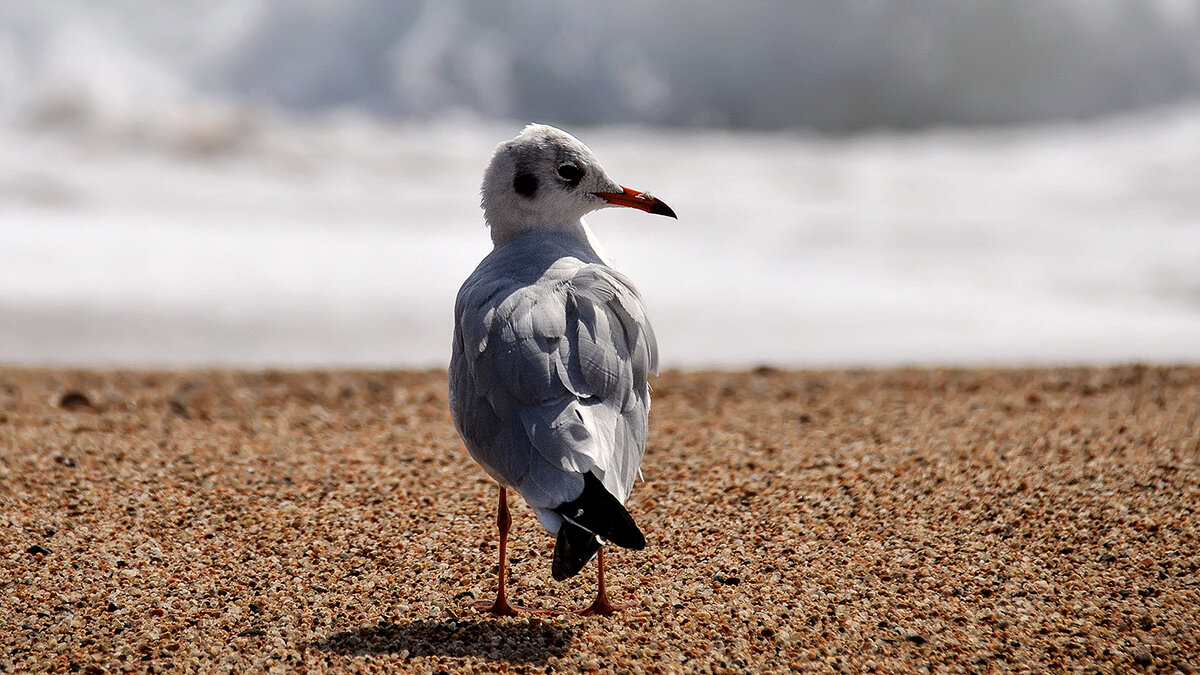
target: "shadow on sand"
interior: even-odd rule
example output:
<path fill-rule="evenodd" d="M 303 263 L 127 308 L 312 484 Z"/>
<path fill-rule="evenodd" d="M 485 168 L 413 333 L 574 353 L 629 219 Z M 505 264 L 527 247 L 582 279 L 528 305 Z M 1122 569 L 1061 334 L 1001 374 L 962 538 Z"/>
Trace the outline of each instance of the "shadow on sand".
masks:
<path fill-rule="evenodd" d="M 407 658 L 426 656 L 475 657 L 487 660 L 534 664 L 544 664 L 550 657 L 564 655 L 574 637 L 570 627 L 547 625 L 536 619 L 522 621 L 495 620 L 437 621 L 421 620 L 362 627 L 356 630 L 340 632 L 311 644 L 314 649 L 346 655 L 381 654 L 401 655 Z"/>

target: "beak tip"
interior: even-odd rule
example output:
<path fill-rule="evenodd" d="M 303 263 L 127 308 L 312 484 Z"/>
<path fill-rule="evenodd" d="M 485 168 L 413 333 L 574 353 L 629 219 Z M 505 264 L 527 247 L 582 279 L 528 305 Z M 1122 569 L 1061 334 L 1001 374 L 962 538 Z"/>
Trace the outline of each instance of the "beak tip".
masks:
<path fill-rule="evenodd" d="M 597 192 L 591 193 L 612 205 L 630 207 L 653 214 L 667 216 L 675 219 L 679 219 L 673 209 L 659 199 L 648 194 L 629 188 L 621 186 L 622 192 Z"/>

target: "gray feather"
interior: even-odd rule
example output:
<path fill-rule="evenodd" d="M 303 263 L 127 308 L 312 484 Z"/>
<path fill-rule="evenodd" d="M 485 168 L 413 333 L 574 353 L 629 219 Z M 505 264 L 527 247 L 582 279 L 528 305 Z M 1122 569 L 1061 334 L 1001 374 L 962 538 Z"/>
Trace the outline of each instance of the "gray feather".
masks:
<path fill-rule="evenodd" d="M 456 329 L 450 369 L 451 412 L 471 454 L 495 479 L 518 490 L 548 526 L 562 521 L 546 511 L 580 496 L 583 489 L 582 474 L 590 469 L 622 503 L 627 498 L 645 450 L 650 401 L 646 375 L 657 368 L 657 346 L 637 290 L 628 279 L 603 264 L 595 254 L 568 237 L 536 232 L 497 246 L 464 283 L 455 306 Z"/>

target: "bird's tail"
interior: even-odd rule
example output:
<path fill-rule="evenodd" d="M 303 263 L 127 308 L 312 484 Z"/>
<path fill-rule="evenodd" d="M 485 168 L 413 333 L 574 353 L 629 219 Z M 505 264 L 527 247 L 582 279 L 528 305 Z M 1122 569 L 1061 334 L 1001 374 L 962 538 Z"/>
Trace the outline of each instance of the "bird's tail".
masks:
<path fill-rule="evenodd" d="M 552 575 L 557 581 L 576 575 L 601 547 L 598 537 L 622 547 L 638 550 L 645 549 L 645 539 L 632 517 L 622 504 L 603 485 L 593 473 L 584 473 L 584 490 L 579 498 L 561 505 L 554 510 L 565 519 L 557 536 L 552 567 Z"/>
<path fill-rule="evenodd" d="M 597 552 L 601 545 L 595 535 L 567 521 L 564 521 L 557 536 L 552 566 L 552 575 L 555 580 L 561 581 L 577 574 Z"/>

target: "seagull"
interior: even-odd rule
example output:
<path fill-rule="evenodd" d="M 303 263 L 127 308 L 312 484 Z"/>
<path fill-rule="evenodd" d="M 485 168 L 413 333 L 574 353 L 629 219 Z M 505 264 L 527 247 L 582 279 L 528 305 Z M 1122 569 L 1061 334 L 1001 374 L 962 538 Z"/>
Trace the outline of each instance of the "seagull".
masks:
<path fill-rule="evenodd" d="M 590 149 L 570 134 L 551 126 L 531 124 L 514 138 L 498 145 L 482 179 L 482 206 L 494 247 L 462 285 L 456 299 L 449 399 L 453 421 L 472 457 L 498 485 L 499 577 L 496 601 L 477 603 L 475 608 L 497 615 L 514 615 L 519 611 L 550 613 L 509 603 L 505 588 L 506 546 L 510 525 L 507 490 L 517 491 L 556 540 L 551 572 L 556 581 L 573 577 L 598 553 L 598 591 L 595 601 L 580 614 L 608 614 L 629 606 L 610 603 L 604 581 L 604 544 L 611 543 L 628 549 L 643 550 L 646 540 L 625 506 L 645 452 L 650 404 L 648 374 L 658 370 L 657 343 L 635 284 L 614 268 L 582 216 L 608 206 L 629 207 L 674 218 L 673 209 L 651 195 L 619 185 L 609 178 Z"/>

